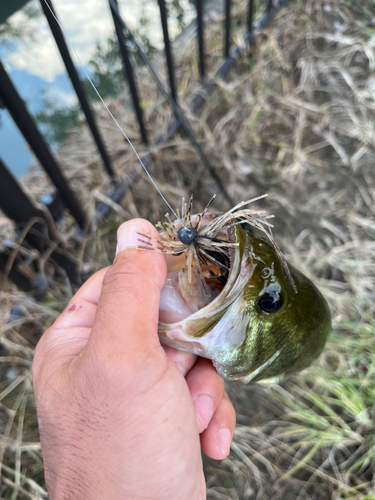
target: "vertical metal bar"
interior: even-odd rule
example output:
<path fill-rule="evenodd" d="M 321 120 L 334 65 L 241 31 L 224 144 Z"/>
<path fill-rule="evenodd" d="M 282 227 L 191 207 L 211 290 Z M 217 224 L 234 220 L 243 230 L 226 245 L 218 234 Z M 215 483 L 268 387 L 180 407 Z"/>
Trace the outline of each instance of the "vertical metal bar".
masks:
<path fill-rule="evenodd" d="M 114 177 L 114 173 L 109 156 L 105 147 L 100 133 L 97 127 L 92 111 L 88 102 L 81 82 L 74 64 L 72 60 L 62 31 L 55 17 L 57 18 L 51 0 L 40 0 L 41 5 L 50 28 L 65 65 L 67 71 L 85 116 L 93 137 L 102 159 L 104 166 L 110 177 Z"/>
<path fill-rule="evenodd" d="M 81 228 L 86 228 L 87 222 L 86 216 L 74 194 L 68 185 L 57 163 L 26 108 L 23 101 L 18 94 L 4 67 L 0 60 L 0 96 L 22 134 L 23 134 L 40 163 L 60 193 L 63 201 Z"/>
<path fill-rule="evenodd" d="M 177 102 L 177 94 L 175 84 L 174 72 L 173 61 L 168 30 L 167 11 L 165 0 L 158 0 L 160 11 L 163 33 L 165 49 L 166 59 L 170 85 L 171 94 L 175 102 Z"/>
<path fill-rule="evenodd" d="M 225 0 L 225 9 L 224 30 L 225 34 L 224 45 L 224 58 L 225 58 L 229 57 L 230 43 L 230 39 L 231 17 L 231 0 Z"/>
<path fill-rule="evenodd" d="M 73 283 L 79 284 L 78 266 L 76 262 L 64 249 L 59 239 L 55 235 L 56 231 L 52 231 L 51 224 L 44 212 L 36 208 L 13 177 L 3 162 L 0 157 L 0 208 L 6 216 L 15 221 L 15 222 L 20 229 L 27 224 L 31 219 L 34 219 L 34 223 L 26 235 L 25 238 L 29 245 L 36 249 L 40 252 L 44 252 L 52 242 L 57 243 L 55 250 L 51 252 L 51 258 L 56 264 L 64 269 Z"/>
<path fill-rule="evenodd" d="M 196 0 L 197 12 L 197 16 L 198 38 L 199 64 L 199 71 L 201 79 L 203 80 L 205 75 L 204 56 L 204 43 L 203 32 L 204 28 L 203 19 L 203 0 Z"/>
<path fill-rule="evenodd" d="M 42 211 L 37 209 L 29 199 L 15 179 L 13 177 L 6 167 L 1 158 L 0 159 L 0 208 L 8 218 L 12 219 L 18 224 L 25 224 L 29 219 L 37 217 L 44 217 Z"/>
<path fill-rule="evenodd" d="M 254 4 L 254 0 L 249 0 L 248 16 L 247 23 L 247 31 L 250 33 L 252 33 L 253 29 L 253 22 Z"/>
<path fill-rule="evenodd" d="M 119 11 L 114 10 L 110 2 L 109 1 L 110 8 L 114 23 L 124 66 L 125 77 L 128 82 L 132 98 L 134 108 L 137 118 L 143 143 L 148 146 L 148 142 L 147 132 L 144 123 L 142 110 L 140 106 L 138 92 L 135 80 L 127 46 L 126 38 L 118 19 L 119 15 Z M 117 0 L 113 0 L 117 7 L 118 7 Z"/>

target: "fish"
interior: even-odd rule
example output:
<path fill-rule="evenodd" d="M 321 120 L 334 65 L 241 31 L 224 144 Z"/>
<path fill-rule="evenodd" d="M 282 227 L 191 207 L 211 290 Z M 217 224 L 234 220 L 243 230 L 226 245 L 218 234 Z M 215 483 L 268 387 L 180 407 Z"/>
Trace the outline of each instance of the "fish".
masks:
<path fill-rule="evenodd" d="M 164 344 L 210 359 L 218 372 L 224 379 L 247 384 L 259 383 L 265 385 L 278 383 L 285 378 L 308 367 L 322 352 L 331 328 L 331 317 L 327 301 L 312 281 L 285 260 L 267 227 L 263 213 L 242 209 L 243 203 L 236 209 L 224 214 L 204 212 L 195 216 L 186 215 L 176 220 L 158 224 L 160 239 L 154 239 L 142 233 L 140 249 L 147 250 L 153 249 L 166 254 L 168 270 L 167 278 L 161 293 L 158 330 L 160 341 Z M 192 231 L 197 235 L 195 240 L 185 236 Z M 195 252 L 195 259 L 188 256 L 189 251 Z M 211 240 L 205 240 L 207 234 Z"/>

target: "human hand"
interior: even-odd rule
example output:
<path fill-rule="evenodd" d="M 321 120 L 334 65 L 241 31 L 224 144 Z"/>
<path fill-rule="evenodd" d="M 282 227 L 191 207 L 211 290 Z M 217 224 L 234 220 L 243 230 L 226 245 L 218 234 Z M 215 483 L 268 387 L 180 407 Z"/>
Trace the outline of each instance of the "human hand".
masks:
<path fill-rule="evenodd" d="M 200 449 L 212 458 L 221 459 L 227 456 L 235 424 L 234 410 L 224 390 L 224 382 L 208 360 L 160 345 L 157 333 L 159 299 L 166 275 L 165 255 L 136 249 L 139 228 L 158 238 L 156 230 L 145 220 L 135 220 L 121 226 L 118 233 L 118 252 L 113 265 L 96 273 L 78 291 L 65 310 L 43 336 L 37 346 L 33 366 L 33 377 L 47 487 L 51 500 L 68 499 L 111 499 L 204 500 L 206 496 Z"/>

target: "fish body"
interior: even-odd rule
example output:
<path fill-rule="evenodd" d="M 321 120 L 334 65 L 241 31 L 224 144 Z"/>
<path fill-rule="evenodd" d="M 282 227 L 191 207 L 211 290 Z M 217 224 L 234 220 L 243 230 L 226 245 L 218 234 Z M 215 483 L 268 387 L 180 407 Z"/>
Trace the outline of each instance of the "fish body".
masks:
<path fill-rule="evenodd" d="M 248 383 L 275 383 L 285 376 L 308 367 L 319 355 L 323 349 L 331 328 L 330 312 L 326 301 L 314 284 L 293 266 L 288 265 L 291 280 L 286 274 L 285 269 L 274 246 L 263 238 L 256 236 L 239 225 L 230 225 L 222 230 L 221 237 L 238 244 L 237 248 L 230 248 L 230 269 L 226 282 L 218 292 L 215 280 L 207 280 L 213 295 L 208 300 L 198 278 L 187 281 L 184 269 L 180 270 L 177 279 L 175 270 L 174 281 L 167 281 L 162 294 L 159 328 L 159 336 L 162 343 L 211 359 L 218 372 L 226 379 Z M 168 308 L 174 301 L 186 304 L 187 309 L 177 306 L 177 315 L 168 316 Z M 166 301 L 169 305 L 163 304 L 163 296 L 167 295 Z"/>

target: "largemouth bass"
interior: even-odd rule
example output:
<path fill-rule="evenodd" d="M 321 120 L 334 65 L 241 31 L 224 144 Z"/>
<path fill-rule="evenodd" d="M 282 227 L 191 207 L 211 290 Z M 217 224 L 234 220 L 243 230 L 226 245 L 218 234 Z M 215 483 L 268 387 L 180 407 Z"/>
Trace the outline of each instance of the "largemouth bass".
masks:
<path fill-rule="evenodd" d="M 263 233 L 259 231 L 261 219 L 256 217 L 256 211 L 233 211 L 229 220 L 226 214 L 201 214 L 197 216 L 184 218 L 178 222 L 160 225 L 161 235 L 157 250 L 167 254 L 168 276 L 162 292 L 159 321 L 159 336 L 162 343 L 211 359 L 218 372 L 226 379 L 249 383 L 259 382 L 276 383 L 283 377 L 306 368 L 319 356 L 326 342 L 331 326 L 330 312 L 326 301 L 314 284 L 293 266 L 287 264 L 276 244 Z M 195 257 L 189 263 L 189 244 Z"/>

